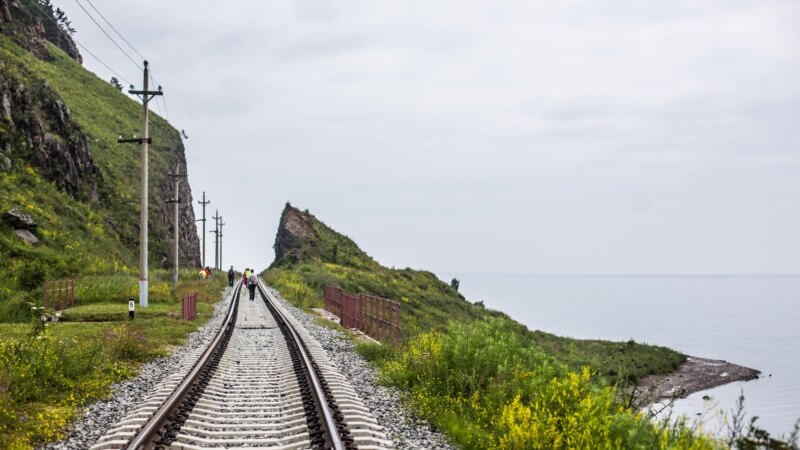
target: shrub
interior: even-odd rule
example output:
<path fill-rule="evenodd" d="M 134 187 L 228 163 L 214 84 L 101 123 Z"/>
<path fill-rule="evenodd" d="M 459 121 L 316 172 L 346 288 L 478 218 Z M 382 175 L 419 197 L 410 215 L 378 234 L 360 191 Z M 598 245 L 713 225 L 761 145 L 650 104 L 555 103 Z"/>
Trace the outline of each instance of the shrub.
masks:
<path fill-rule="evenodd" d="M 148 342 L 145 332 L 139 326 L 132 324 L 124 324 L 113 327 L 105 332 L 104 339 L 106 351 L 113 359 L 120 360 L 145 361 L 152 357 L 155 354 Z"/>
<path fill-rule="evenodd" d="M 37 326 L 33 328 L 28 338 L 11 341 L 0 341 L 0 448 L 31 448 L 31 442 L 52 440 L 57 439 L 69 419 L 75 415 L 77 404 L 90 398 L 96 398 L 106 393 L 109 380 L 99 384 L 95 372 L 98 366 L 102 366 L 103 359 L 99 346 L 71 340 L 57 340 L 49 335 L 46 328 Z"/>
<path fill-rule="evenodd" d="M 644 414 L 637 414 L 617 403 L 615 390 L 596 379 L 588 367 L 577 372 L 571 371 L 537 348 L 526 343 L 508 322 L 502 319 L 490 319 L 466 324 L 453 322 L 445 332 L 424 333 L 412 339 L 396 357 L 383 364 L 382 371 L 385 381 L 408 390 L 413 404 L 419 413 L 444 431 L 464 449 L 496 448 L 501 449 L 717 449 L 721 445 L 680 421 L 655 424 Z"/>

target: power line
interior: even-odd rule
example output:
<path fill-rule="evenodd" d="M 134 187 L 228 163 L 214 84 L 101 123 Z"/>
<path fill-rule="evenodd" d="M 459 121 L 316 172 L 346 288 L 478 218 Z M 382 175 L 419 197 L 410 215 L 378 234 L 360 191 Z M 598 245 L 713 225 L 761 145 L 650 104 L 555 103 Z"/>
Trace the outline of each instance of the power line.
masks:
<path fill-rule="evenodd" d="M 131 49 L 139 56 L 144 60 L 148 59 L 140 53 L 132 44 L 124 38 L 121 34 L 103 15 L 95 6 L 90 0 L 85 0 L 103 20 Z"/>
<path fill-rule="evenodd" d="M 132 85 L 132 83 L 120 75 L 94 54 L 77 40 L 73 38 L 77 45 L 79 46 L 90 55 L 96 59 L 101 64 L 115 75 L 119 80 L 124 81 L 127 85 Z"/>
<path fill-rule="evenodd" d="M 169 123 L 169 115 L 167 105 L 166 96 L 162 96 L 161 99 L 163 103 L 165 111 L 166 118 Z M 151 73 L 151 80 L 153 81 L 154 85 L 160 86 L 160 82 L 159 84 L 152 75 L 152 70 Z"/>
<path fill-rule="evenodd" d="M 80 0 L 75 0 L 76 3 L 97 26 L 103 33 L 126 57 L 137 69 L 142 70 L 142 69 L 136 61 L 115 41 L 97 21 L 86 9 L 79 1 Z"/>
<path fill-rule="evenodd" d="M 113 74 L 120 80 L 124 81 L 129 85 L 133 84 L 126 79 L 120 75 L 113 69 L 81 43 L 76 38 L 72 37 L 72 40 L 85 51 Z M 53 22 L 56 26 L 60 27 L 60 24 L 53 18 L 51 14 L 44 10 L 41 6 L 36 0 L 31 0 L 31 4 L 41 11 L 46 18 Z"/>
<path fill-rule="evenodd" d="M 139 56 L 144 60 L 148 59 L 132 45 L 110 22 L 97 8 L 92 2 L 91 0 L 85 0 L 91 7 L 102 19 L 122 40 L 129 47 Z M 169 121 L 169 116 L 166 98 L 160 98 L 162 104 L 163 102 L 164 111 L 167 121 Z M 90 15 L 90 17 L 101 29 L 112 42 L 116 43 Z M 154 85 L 160 85 L 150 71 L 150 78 Z M 158 97 L 156 100 L 156 106 L 161 116 L 161 110 Z M 83 8 L 78 0 L 75 0 L 78 5 L 89 15 L 85 8 Z M 123 51 L 130 61 L 131 58 Z M 122 49 L 117 45 L 118 48 Z"/>
<path fill-rule="evenodd" d="M 120 51 L 120 52 L 140 70 L 142 69 L 138 64 L 109 34 L 79 1 L 75 0 L 76 3 L 104 34 Z M 146 58 L 113 26 L 93 4 L 90 0 L 86 0 L 87 2 L 111 29 L 139 56 L 146 60 Z M 106 63 L 73 37 L 73 41 L 119 79 L 130 85 L 134 84 L 120 75 Z M 57 21 L 34 0 L 30 2 L 38 9 L 50 20 L 57 26 L 60 27 Z M 164 108 L 164 114 L 168 122 L 170 121 L 166 98 L 161 98 Z M 156 85 L 160 85 L 155 78 L 150 74 L 149 79 Z M 161 110 L 157 97 L 156 99 L 156 107 L 161 115 Z"/>

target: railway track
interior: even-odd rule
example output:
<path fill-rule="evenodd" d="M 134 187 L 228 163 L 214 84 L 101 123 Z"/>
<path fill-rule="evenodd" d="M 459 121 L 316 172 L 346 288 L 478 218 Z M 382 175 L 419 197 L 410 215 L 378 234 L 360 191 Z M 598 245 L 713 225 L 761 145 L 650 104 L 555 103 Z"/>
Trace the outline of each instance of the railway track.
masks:
<path fill-rule="evenodd" d="M 299 325 L 259 283 L 254 301 L 249 300 L 240 282 L 232 294 L 229 311 L 214 341 L 203 352 L 199 351 L 154 389 L 144 402 L 104 435 L 91 449 L 137 449 L 166 448 L 198 450 L 215 448 L 346 449 L 387 449 L 393 447 L 370 412 L 361 402 L 348 380 L 338 373 L 319 344 Z"/>

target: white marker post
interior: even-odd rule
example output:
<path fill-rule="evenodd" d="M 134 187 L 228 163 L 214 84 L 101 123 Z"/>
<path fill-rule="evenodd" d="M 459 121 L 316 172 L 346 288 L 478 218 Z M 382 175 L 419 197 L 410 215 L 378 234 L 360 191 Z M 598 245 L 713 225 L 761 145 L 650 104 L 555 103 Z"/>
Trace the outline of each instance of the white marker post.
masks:
<path fill-rule="evenodd" d="M 129 299 L 128 304 L 129 320 L 133 320 L 134 319 L 135 311 L 135 302 L 133 299 Z"/>

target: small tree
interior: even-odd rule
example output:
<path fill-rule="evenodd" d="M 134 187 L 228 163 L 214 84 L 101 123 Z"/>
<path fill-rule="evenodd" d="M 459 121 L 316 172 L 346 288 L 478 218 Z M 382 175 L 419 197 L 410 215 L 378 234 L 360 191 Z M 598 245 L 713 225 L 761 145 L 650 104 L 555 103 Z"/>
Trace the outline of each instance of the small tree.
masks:
<path fill-rule="evenodd" d="M 450 286 L 457 291 L 458 291 L 460 283 L 458 279 L 457 278 L 453 278 L 450 283 Z"/>
<path fill-rule="evenodd" d="M 119 81 L 116 77 L 112 77 L 110 80 L 110 84 L 116 88 L 120 91 L 124 90 L 123 89 L 123 86 L 121 85 Z"/>
<path fill-rule="evenodd" d="M 60 24 L 61 27 L 65 30 L 71 35 L 72 35 L 77 31 L 71 27 L 71 21 L 69 21 L 64 11 L 57 7 L 55 11 L 55 16 L 56 22 Z M 52 5 L 51 8 L 52 10 Z"/>

